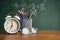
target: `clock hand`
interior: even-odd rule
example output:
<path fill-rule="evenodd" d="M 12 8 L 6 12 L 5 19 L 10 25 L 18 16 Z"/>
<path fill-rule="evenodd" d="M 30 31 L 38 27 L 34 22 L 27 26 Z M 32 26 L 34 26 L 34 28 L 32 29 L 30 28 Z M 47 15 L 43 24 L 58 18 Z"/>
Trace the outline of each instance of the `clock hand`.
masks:
<path fill-rule="evenodd" d="M 13 26 L 13 20 L 11 20 L 11 25 L 10 30 Z"/>

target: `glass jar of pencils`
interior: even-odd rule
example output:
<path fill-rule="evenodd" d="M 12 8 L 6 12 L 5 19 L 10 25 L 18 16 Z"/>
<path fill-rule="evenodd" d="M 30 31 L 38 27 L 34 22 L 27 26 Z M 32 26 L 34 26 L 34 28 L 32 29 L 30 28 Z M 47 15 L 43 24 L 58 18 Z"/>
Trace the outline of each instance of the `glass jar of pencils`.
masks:
<path fill-rule="evenodd" d="M 22 34 L 32 34 L 31 30 L 32 28 L 32 18 L 28 19 L 27 17 L 24 21 L 23 19 L 22 28 Z"/>

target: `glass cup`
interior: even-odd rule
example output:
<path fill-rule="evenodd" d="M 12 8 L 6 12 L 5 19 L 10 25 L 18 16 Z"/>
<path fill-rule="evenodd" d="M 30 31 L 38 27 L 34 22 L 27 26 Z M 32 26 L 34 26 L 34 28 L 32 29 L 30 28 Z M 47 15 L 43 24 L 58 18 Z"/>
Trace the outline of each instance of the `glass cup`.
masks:
<path fill-rule="evenodd" d="M 25 19 L 24 21 L 23 19 L 22 28 L 26 28 L 29 32 L 28 34 L 32 34 L 31 30 L 32 28 L 32 19 Z"/>

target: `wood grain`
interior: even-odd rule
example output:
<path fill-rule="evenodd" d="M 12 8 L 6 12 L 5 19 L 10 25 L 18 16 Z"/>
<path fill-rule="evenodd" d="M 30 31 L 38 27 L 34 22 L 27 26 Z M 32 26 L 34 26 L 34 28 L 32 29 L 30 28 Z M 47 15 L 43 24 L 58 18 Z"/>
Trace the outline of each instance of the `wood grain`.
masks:
<path fill-rule="evenodd" d="M 0 31 L 0 40 L 60 40 L 60 31 L 58 30 L 40 30 L 35 34 L 33 34 L 23 35 L 19 32 L 15 34 L 9 34 L 3 31 Z"/>

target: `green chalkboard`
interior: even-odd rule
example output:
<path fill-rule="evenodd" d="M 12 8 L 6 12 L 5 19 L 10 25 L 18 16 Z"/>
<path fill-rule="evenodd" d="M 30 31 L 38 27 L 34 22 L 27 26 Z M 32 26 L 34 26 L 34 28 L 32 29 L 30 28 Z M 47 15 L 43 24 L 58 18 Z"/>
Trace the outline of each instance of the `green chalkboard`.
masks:
<path fill-rule="evenodd" d="M 4 30 L 4 23 L 5 19 L 3 19 L 7 16 L 6 15 L 10 14 L 15 15 L 18 9 L 22 10 L 20 9 L 25 8 L 25 12 L 28 13 L 30 9 L 36 9 L 37 13 L 35 14 L 38 15 L 33 18 L 33 27 L 35 27 L 39 29 L 40 30 L 60 30 L 60 0 L 0 0 L 0 30 Z"/>

